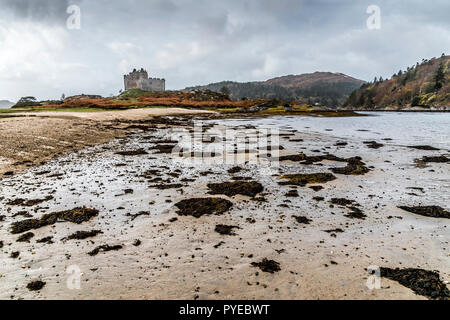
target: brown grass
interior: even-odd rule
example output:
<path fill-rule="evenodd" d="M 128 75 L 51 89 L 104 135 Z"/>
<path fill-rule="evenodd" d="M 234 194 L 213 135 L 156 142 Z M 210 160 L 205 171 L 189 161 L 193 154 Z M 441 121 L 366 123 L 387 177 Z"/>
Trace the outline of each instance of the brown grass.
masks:
<path fill-rule="evenodd" d="M 150 93 L 147 95 L 136 98 L 122 99 L 120 97 L 93 99 L 67 100 L 59 105 L 51 105 L 53 104 L 32 107 L 35 109 L 49 109 L 72 108 L 90 108 L 113 109 L 126 109 L 134 107 L 151 107 L 155 106 L 170 107 L 196 108 L 203 109 L 234 108 L 248 108 L 259 104 L 265 101 L 264 99 L 259 99 L 240 101 L 233 101 L 225 99 L 219 100 L 214 96 L 209 100 L 201 99 L 193 93 L 190 92 L 170 91 L 161 93 Z"/>

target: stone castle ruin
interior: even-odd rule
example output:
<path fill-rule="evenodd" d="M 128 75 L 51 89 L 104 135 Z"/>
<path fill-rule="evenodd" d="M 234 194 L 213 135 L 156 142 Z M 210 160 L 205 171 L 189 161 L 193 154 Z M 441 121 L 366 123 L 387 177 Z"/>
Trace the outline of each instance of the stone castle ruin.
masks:
<path fill-rule="evenodd" d="M 142 68 L 138 71 L 135 69 L 130 73 L 128 75 L 124 75 L 124 80 L 125 90 L 134 89 L 140 89 L 146 91 L 156 92 L 160 92 L 165 91 L 165 79 L 155 78 L 149 78 L 147 72 Z"/>

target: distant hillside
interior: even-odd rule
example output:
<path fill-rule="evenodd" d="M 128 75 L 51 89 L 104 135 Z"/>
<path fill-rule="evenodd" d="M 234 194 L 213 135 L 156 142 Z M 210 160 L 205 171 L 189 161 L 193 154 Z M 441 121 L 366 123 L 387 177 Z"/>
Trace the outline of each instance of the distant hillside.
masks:
<path fill-rule="evenodd" d="M 14 104 L 13 102 L 6 100 L 0 100 L 0 109 L 4 109 L 12 107 Z"/>
<path fill-rule="evenodd" d="M 443 56 L 439 58 L 426 59 L 412 67 L 408 67 L 405 71 L 400 71 L 392 76 L 391 80 L 376 79 L 374 82 L 365 84 L 361 88 L 352 93 L 344 105 L 344 109 L 377 110 L 414 109 L 424 108 L 435 110 L 450 110 L 450 56 Z"/>
<path fill-rule="evenodd" d="M 261 82 L 251 82 L 243 83 L 227 81 L 200 86 L 186 88 L 185 91 L 196 90 L 208 90 L 225 93 L 229 94 L 231 99 L 235 100 L 265 98 L 298 101 L 302 103 L 314 104 L 316 103 L 330 107 L 336 107 L 342 104 L 353 91 L 361 87 L 365 82 L 340 73 L 320 72 L 310 74 L 290 75 L 276 78 Z"/>

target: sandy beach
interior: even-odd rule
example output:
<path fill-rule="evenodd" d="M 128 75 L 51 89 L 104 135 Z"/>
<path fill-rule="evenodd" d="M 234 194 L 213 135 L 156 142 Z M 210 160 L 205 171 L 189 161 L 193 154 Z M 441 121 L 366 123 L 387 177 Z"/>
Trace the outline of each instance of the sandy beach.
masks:
<path fill-rule="evenodd" d="M 149 108 L 147 109 L 136 109 L 120 111 L 98 112 L 44 112 L 10 113 L 8 118 L 0 118 L 0 176 L 7 172 L 22 172 L 25 168 L 40 164 L 60 155 L 87 147 L 106 142 L 125 135 L 127 125 L 120 122 L 144 120 L 157 116 L 165 116 L 185 114 L 208 113 L 208 111 L 201 111 L 176 108 Z"/>
<path fill-rule="evenodd" d="M 1 180 L 0 242 L 4 245 L 1 249 L 0 299 L 427 299 L 402 285 L 383 276 L 377 288 L 370 289 L 368 267 L 437 269 L 443 282 L 450 280 L 448 219 L 424 217 L 397 207 L 430 204 L 448 208 L 448 163 L 431 163 L 418 166 L 415 160 L 437 152 L 411 149 L 385 139 L 378 149 L 354 139 L 343 140 L 332 135 L 297 130 L 289 126 L 278 126 L 280 147 L 277 165 L 265 170 L 256 161 L 266 155 L 254 147 L 243 153 L 238 143 L 232 149 L 222 150 L 235 156 L 235 162 L 222 163 L 220 155 L 193 158 L 169 151 L 187 135 L 196 139 L 191 117 L 152 121 L 147 116 L 162 115 L 168 110 L 153 109 L 117 113 L 73 114 L 48 118 L 16 118 L 0 120 L 0 137 L 17 135 L 33 157 L 33 165 Z M 208 146 L 222 143 L 224 130 L 269 134 L 248 119 L 240 124 L 209 120 L 203 123 L 201 139 Z M 38 227 L 29 229 L 18 222 L 81 207 L 99 211 L 79 224 L 60 218 Z M 198 213 L 189 201 L 201 198 L 221 199 L 226 207 L 223 212 L 193 216 Z M 31 151 L 31 141 L 44 136 L 38 150 L 55 138 L 60 155 Z M 318 183 L 286 183 L 291 174 L 322 174 L 326 179 Z M 341 174 L 355 156 L 361 157 L 359 164 L 364 174 Z M 29 291 L 26 285 L 33 281 L 41 281 L 46 284 L 40 291 Z M 28 158 L 3 152 L 1 156 L 10 162 Z M 252 182 L 233 195 L 234 184 L 219 184 Z M 287 156 L 301 153 L 311 157 L 301 162 Z M 65 128 L 83 128 L 76 144 L 73 133 Z M 78 231 L 91 233 L 86 235 L 70 238 Z M 176 115 L 186 111 L 170 110 L 170 115 Z M 264 259 L 275 262 L 270 266 L 264 264 Z M 325 158 L 311 158 L 325 154 L 332 155 Z M 5 149 L 11 149 L 12 142 L 8 142 Z M 17 239 L 30 232 L 26 239 Z M 36 166 L 44 158 L 46 163 Z M 275 160 L 273 151 L 269 160 Z"/>

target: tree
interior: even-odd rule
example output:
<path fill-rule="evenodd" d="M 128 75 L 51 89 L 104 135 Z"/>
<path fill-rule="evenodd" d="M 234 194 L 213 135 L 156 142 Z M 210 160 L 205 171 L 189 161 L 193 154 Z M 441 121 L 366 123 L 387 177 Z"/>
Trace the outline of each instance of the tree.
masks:
<path fill-rule="evenodd" d="M 416 96 L 412 99 L 411 106 L 419 106 L 420 104 L 421 99 L 420 98 L 419 96 Z"/>
<path fill-rule="evenodd" d="M 231 93 L 229 88 L 225 86 L 224 86 L 220 89 L 220 93 L 225 94 L 223 95 L 229 96 L 230 94 Z"/>
<path fill-rule="evenodd" d="M 436 71 L 434 79 L 435 81 L 435 85 L 434 87 L 436 91 L 437 91 L 442 88 L 444 81 L 445 83 L 445 78 L 444 67 L 442 61 L 441 61 L 437 70 Z"/>
<path fill-rule="evenodd" d="M 375 105 L 373 93 L 374 92 L 370 91 L 368 93 L 367 99 L 365 104 L 368 109 L 373 109 Z"/>
<path fill-rule="evenodd" d="M 66 95 L 63 93 L 61 96 L 61 99 L 59 99 L 63 101 L 65 99 Z"/>
<path fill-rule="evenodd" d="M 40 104 L 41 103 L 37 102 L 36 98 L 31 96 L 26 96 L 28 97 L 23 97 L 19 99 L 19 100 L 14 107 L 24 107 L 35 106 L 39 106 Z"/>

